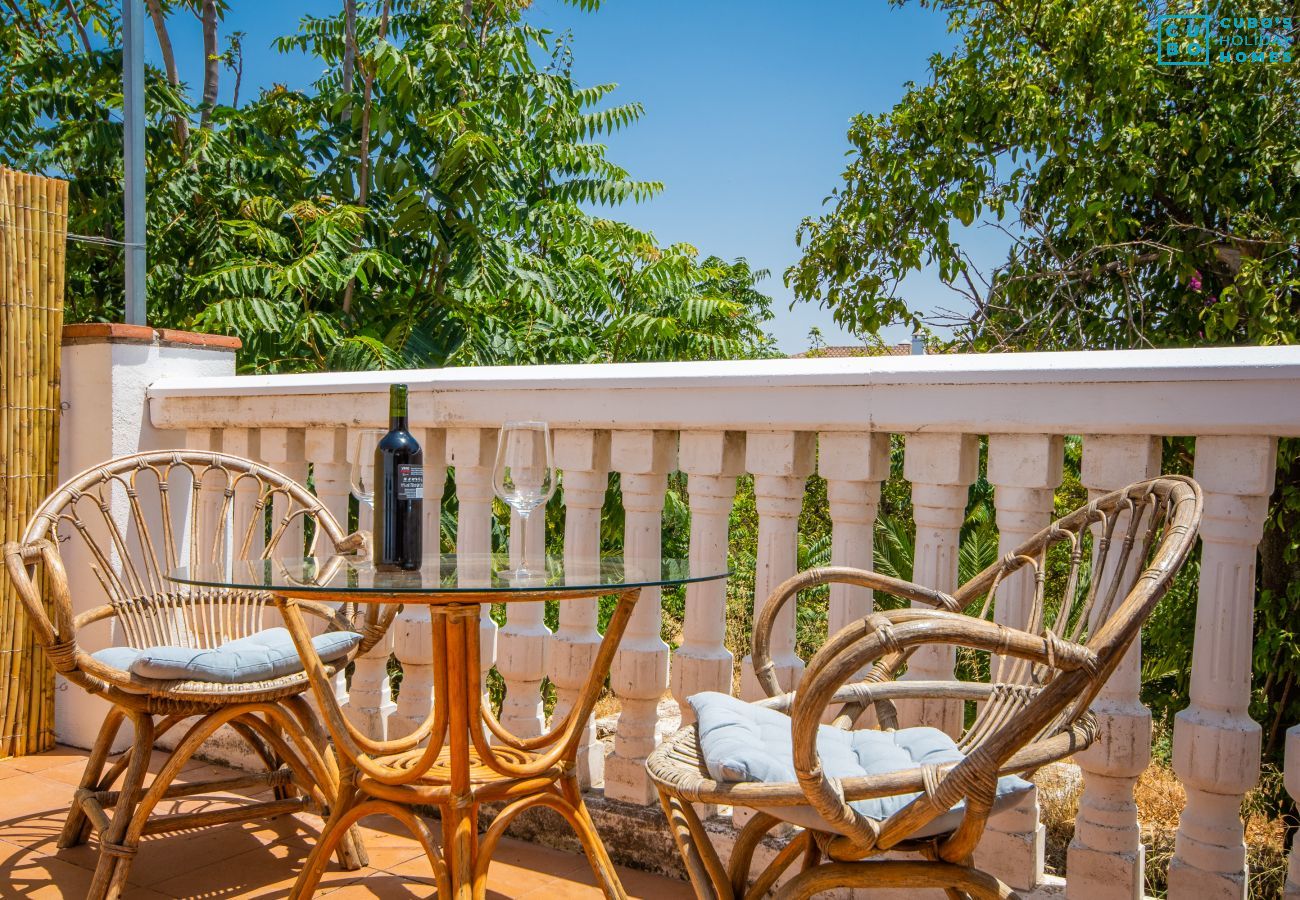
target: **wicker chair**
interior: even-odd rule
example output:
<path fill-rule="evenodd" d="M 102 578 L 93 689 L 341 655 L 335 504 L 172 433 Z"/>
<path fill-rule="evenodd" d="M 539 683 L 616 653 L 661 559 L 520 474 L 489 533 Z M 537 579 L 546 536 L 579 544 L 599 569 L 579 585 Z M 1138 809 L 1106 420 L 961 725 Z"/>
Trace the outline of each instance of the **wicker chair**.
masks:
<path fill-rule="evenodd" d="M 289 536 L 295 556 L 321 542 L 337 553 L 364 551 L 366 542 L 359 534 L 346 539 L 336 520 L 305 488 L 279 473 L 237 456 L 177 449 L 116 458 L 70 479 L 45 501 L 31 519 L 21 542 L 4 544 L 4 562 L 52 667 L 70 681 L 112 703 L 96 740 L 58 842 L 61 849 L 87 841 L 92 828 L 99 832 L 100 854 L 89 898 L 117 898 L 124 890 L 133 857 L 142 836 L 306 811 L 326 814 L 338 788 L 338 770 L 323 729 L 304 696 L 309 684 L 302 671 L 268 680 L 236 684 L 143 678 L 97 659 L 78 645 L 78 631 L 112 620 L 120 642 L 136 648 L 165 645 L 207 649 L 279 624 L 270 596 L 254 591 L 187 589 L 164 578 L 173 566 L 272 554 Z M 205 740 L 226 724 L 247 744 L 266 771 L 219 781 L 172 783 Z M 272 797 L 201 812 L 152 815 L 162 799 L 270 786 Z M 324 629 L 341 628 L 362 631 L 362 645 L 332 667 L 337 671 L 380 639 L 388 623 L 373 617 L 354 622 L 354 610 L 302 603 Z M 93 571 L 109 602 L 74 616 L 64 560 L 75 552 Z M 144 780 L 156 741 L 179 726 L 182 735 L 149 785 Z M 340 863 L 358 869 L 367 859 L 355 835 L 339 848 Z M 110 751 L 122 723 L 131 721 L 135 741 L 125 754 L 110 762 Z M 129 512 L 115 519 L 115 507 Z"/>
<path fill-rule="evenodd" d="M 789 714 L 796 783 L 727 782 L 712 779 L 701 756 L 696 725 L 679 731 L 653 752 L 647 763 L 697 893 L 702 897 L 761 897 L 802 856 L 802 869 L 775 893 L 780 898 L 803 898 L 834 887 L 941 888 L 949 897 L 1010 898 L 1017 895 L 995 877 L 974 867 L 973 858 L 1002 776 L 1031 774 L 1039 767 L 1082 750 L 1096 739 L 1097 724 L 1088 706 L 1121 660 L 1192 549 L 1201 514 L 1201 490 L 1188 478 L 1163 476 L 1101 497 L 1059 520 L 949 595 L 863 570 L 832 568 L 807 571 L 778 586 L 754 627 L 753 661 L 769 707 Z M 897 703 L 964 703 L 967 726 L 957 746 L 961 761 L 838 780 L 824 773 L 816 744 L 820 722 L 847 729 L 873 714 L 881 729 L 898 728 Z M 799 592 L 826 583 L 848 583 L 930 607 L 878 610 L 832 635 L 809 663 L 794 693 L 784 694 L 777 683 L 769 651 L 772 626 L 778 610 Z M 924 645 L 955 646 L 976 669 L 984 659 L 994 675 L 988 682 L 906 680 L 900 676 L 911 654 Z M 728 865 L 723 866 L 691 804 L 722 804 L 758 810 L 738 837 Z M 788 817 L 793 807 L 815 810 L 825 828 L 805 828 L 749 884 L 754 851 L 768 831 Z M 1022 630 L 990 621 L 998 589 L 1018 581 L 1027 608 Z M 854 800 L 911 797 L 884 819 L 871 819 L 849 804 Z M 964 802 L 956 824 L 934 835 L 926 825 Z M 872 859 L 886 852 L 915 854 L 915 858 Z"/>

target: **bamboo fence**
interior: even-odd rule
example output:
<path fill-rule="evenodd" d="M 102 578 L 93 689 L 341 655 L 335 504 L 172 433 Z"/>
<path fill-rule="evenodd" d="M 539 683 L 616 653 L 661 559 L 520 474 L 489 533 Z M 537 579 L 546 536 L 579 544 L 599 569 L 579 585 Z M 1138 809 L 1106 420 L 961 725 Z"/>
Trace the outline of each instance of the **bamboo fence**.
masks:
<path fill-rule="evenodd" d="M 18 540 L 32 511 L 57 485 L 60 403 L 60 356 L 67 226 L 67 182 L 0 167 L 0 356 L 0 513 L 3 517 L 3 540 Z M 0 578 L 0 758 L 41 752 L 54 746 L 54 675 L 35 642 L 9 578 Z"/>

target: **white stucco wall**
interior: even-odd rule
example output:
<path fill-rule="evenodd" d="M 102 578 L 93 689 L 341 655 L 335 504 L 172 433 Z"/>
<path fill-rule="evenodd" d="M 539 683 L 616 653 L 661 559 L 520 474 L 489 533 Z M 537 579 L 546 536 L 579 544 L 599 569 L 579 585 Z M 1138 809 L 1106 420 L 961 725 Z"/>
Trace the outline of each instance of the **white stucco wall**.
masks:
<path fill-rule="evenodd" d="M 158 342 L 100 340 L 67 344 L 62 351 L 62 400 L 64 409 L 60 430 L 60 481 L 111 458 L 144 450 L 162 449 L 177 444 L 178 432 L 155 429 L 147 413 L 146 390 L 161 378 L 233 375 L 236 355 L 231 350 Z M 109 705 L 58 677 L 56 684 L 55 729 L 59 742 L 79 747 L 90 747 Z M 81 549 L 70 542 L 64 549 L 75 614 L 104 603 L 104 596 Z M 104 623 L 78 633 L 81 645 L 91 652 L 114 643 L 109 624 Z M 128 527 L 126 509 L 117 513 L 124 532 Z M 125 747 L 129 731 L 119 739 L 119 746 Z"/>

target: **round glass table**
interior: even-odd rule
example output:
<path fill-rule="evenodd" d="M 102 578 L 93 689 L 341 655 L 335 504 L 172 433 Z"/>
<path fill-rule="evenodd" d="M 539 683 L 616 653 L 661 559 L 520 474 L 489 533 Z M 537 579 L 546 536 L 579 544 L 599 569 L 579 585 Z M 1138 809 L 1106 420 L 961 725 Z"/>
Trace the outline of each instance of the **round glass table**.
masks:
<path fill-rule="evenodd" d="M 429 558 L 420 570 L 384 570 L 359 557 L 343 556 L 234 561 L 172 570 L 168 579 L 187 585 L 266 591 L 272 595 L 294 640 L 339 757 L 341 784 L 338 799 L 290 897 L 311 897 L 332 853 L 357 821 L 368 815 L 387 814 L 401 822 L 420 843 L 430 863 L 439 897 L 475 900 L 486 896 L 488 867 L 494 850 L 511 821 L 524 810 L 543 805 L 561 814 L 576 832 L 606 897 L 627 897 L 581 797 L 576 759 L 583 728 L 592 713 L 642 589 L 725 578 L 727 571 L 691 572 L 686 560 L 601 558 L 566 567 L 561 558 L 547 557 L 543 566 L 519 578 L 504 555 L 445 555 Z M 618 598 L 580 695 L 560 721 L 538 736 L 517 737 L 497 719 L 483 689 L 478 625 L 489 604 L 603 597 Z M 433 692 L 427 719 L 407 736 L 379 742 L 360 732 L 343 712 L 326 668 L 316 653 L 302 608 L 323 603 L 346 604 L 336 619 L 345 627 L 386 630 L 401 606 L 425 606 L 431 631 Z M 411 807 L 437 805 L 441 814 L 441 841 Z M 479 811 L 483 803 L 503 804 L 485 831 L 479 834 Z M 365 614 L 349 618 L 345 610 L 362 607 Z"/>

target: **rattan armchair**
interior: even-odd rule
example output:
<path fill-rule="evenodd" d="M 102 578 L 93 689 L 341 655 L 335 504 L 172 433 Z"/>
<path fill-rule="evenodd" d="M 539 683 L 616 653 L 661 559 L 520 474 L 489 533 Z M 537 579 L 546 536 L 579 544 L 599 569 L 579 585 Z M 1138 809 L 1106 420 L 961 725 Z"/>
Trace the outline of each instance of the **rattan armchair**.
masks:
<path fill-rule="evenodd" d="M 276 471 L 237 456 L 176 449 L 117 458 L 69 479 L 37 509 L 21 541 L 4 544 L 5 564 L 52 668 L 71 682 L 111 703 L 94 745 L 58 843 L 66 848 L 86 841 L 94 828 L 99 834 L 100 855 L 89 897 L 96 900 L 121 896 L 141 837 L 310 810 L 325 815 L 338 791 L 338 770 L 324 731 L 304 696 L 309 684 L 303 671 L 267 680 L 239 683 L 144 678 L 95 658 L 78 643 L 78 634 L 89 626 L 110 621 L 120 644 L 141 648 L 163 645 L 205 649 L 281 624 L 270 595 L 250 591 L 186 588 L 165 578 L 172 568 L 224 559 L 309 553 L 319 544 L 337 553 L 365 551 L 363 536 L 346 537 L 334 518 L 304 487 Z M 174 782 L 203 742 L 227 725 L 249 746 L 265 771 L 215 782 Z M 379 641 L 388 623 L 371 614 L 358 620 L 353 609 L 301 603 L 322 629 L 348 629 L 362 632 L 361 646 L 330 668 L 335 672 Z M 270 786 L 271 797 L 199 812 L 153 815 L 163 799 Z M 74 616 L 65 561 L 74 557 L 93 571 L 107 602 Z M 154 744 L 174 728 L 182 733 L 149 785 L 145 783 Z M 339 860 L 347 869 L 363 866 L 366 852 L 354 835 L 339 846 Z M 115 739 L 125 720 L 134 727 L 134 743 L 121 757 L 109 760 Z"/>
<path fill-rule="evenodd" d="M 697 726 L 686 727 L 658 747 L 647 762 L 696 892 L 702 897 L 759 897 L 769 892 L 797 859 L 803 867 L 775 892 L 780 898 L 802 898 L 836 887 L 943 889 L 950 897 L 1012 898 L 1016 893 L 992 875 L 973 866 L 973 858 L 1002 776 L 1025 775 L 1089 746 L 1098 730 L 1089 705 L 1121 660 L 1192 550 L 1201 514 L 1201 490 L 1188 478 L 1163 476 L 1101 497 L 1056 522 L 950 595 L 866 571 L 834 567 L 801 573 L 778 587 L 754 626 L 753 661 L 769 707 L 789 714 L 795 783 L 730 782 L 711 779 L 701 753 Z M 848 729 L 871 717 L 882 730 L 899 728 L 899 704 L 921 700 L 962 702 L 966 711 L 960 762 L 839 780 L 824 773 L 816 739 L 820 723 Z M 874 588 L 878 603 L 887 595 L 923 606 L 875 611 L 833 635 L 808 664 L 794 693 L 781 692 L 769 653 L 772 626 L 779 608 L 800 592 L 830 582 Z M 993 675 L 988 681 L 924 681 L 901 678 L 912 653 L 926 645 L 957 646 L 972 664 L 982 655 Z M 710 842 L 692 803 L 722 804 L 758 810 L 739 836 L 726 866 Z M 751 873 L 754 852 L 767 833 L 798 807 L 815 810 L 822 827 L 802 830 L 761 872 Z M 1030 595 L 1020 629 L 991 621 L 995 600 L 1014 577 Z M 899 796 L 911 797 L 886 819 L 871 819 L 850 804 L 857 800 Z M 934 834 L 925 826 L 964 803 L 955 826 Z"/>

